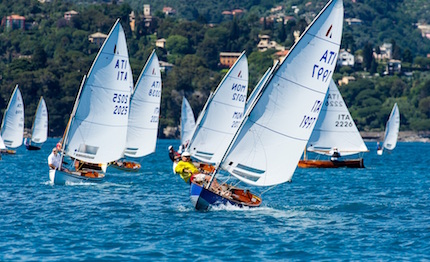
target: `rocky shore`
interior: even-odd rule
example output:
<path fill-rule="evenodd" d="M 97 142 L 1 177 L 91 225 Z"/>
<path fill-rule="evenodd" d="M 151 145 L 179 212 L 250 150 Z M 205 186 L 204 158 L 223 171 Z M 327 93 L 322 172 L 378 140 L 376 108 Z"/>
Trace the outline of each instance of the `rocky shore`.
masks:
<path fill-rule="evenodd" d="M 413 131 L 399 131 L 398 141 L 407 142 L 430 142 L 430 131 L 419 131 L 421 132 Z M 376 132 L 378 131 L 363 131 L 359 133 L 361 134 L 361 135 L 365 141 L 382 141 L 384 138 L 384 131 Z"/>

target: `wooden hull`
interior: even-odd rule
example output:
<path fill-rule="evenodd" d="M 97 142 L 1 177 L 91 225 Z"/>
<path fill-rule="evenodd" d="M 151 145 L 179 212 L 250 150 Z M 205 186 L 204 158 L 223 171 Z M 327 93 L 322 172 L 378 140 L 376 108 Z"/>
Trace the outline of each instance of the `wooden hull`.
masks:
<path fill-rule="evenodd" d="M 122 161 L 122 165 L 119 165 L 116 161 L 112 163 L 108 166 L 110 166 L 120 170 L 130 172 L 136 172 L 140 171 L 141 167 L 142 166 L 138 163 L 131 161 Z"/>
<path fill-rule="evenodd" d="M 329 160 L 300 160 L 298 164 L 298 167 L 303 168 L 337 168 L 341 167 L 356 168 L 364 168 L 364 163 L 362 158 L 358 158 L 360 159 L 355 159 L 337 160 L 333 161 Z"/>
<path fill-rule="evenodd" d="M 56 170 L 49 170 L 49 176 L 51 183 L 52 183 L 56 185 L 64 185 L 67 183 L 97 183 L 102 182 L 102 181 L 105 176 L 104 174 L 95 172 L 95 171 L 72 172 L 68 172 Z"/>
<path fill-rule="evenodd" d="M 239 207 L 257 207 L 261 205 L 261 199 L 248 191 L 249 190 L 235 189 L 231 189 L 231 197 L 227 197 L 223 196 L 205 188 L 201 185 L 192 181 L 190 189 L 190 197 L 193 204 L 196 209 L 202 211 L 206 210 L 211 206 L 228 205 L 228 204 Z"/>

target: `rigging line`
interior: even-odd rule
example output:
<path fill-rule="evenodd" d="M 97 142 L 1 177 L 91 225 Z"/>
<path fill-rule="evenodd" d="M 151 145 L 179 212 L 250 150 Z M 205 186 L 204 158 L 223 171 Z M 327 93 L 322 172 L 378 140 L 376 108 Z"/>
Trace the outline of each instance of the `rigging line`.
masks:
<path fill-rule="evenodd" d="M 318 35 L 314 35 L 310 33 L 307 33 L 311 36 L 313 36 L 313 37 L 329 43 L 333 44 L 337 46 L 341 46 L 336 42 L 328 40 L 325 38 L 319 37 Z"/>
<path fill-rule="evenodd" d="M 233 133 L 223 132 L 218 130 L 205 127 L 201 127 L 201 129 L 205 129 L 211 131 L 212 131 L 223 134 L 230 135 L 234 134 L 234 131 Z"/>
<path fill-rule="evenodd" d="M 114 56 L 127 58 L 126 60 L 130 59 L 129 58 L 129 56 L 124 55 L 115 53 L 113 54 L 110 52 L 104 52 L 104 48 L 100 53 L 100 55 L 102 54 L 112 56 L 112 57 Z"/>
<path fill-rule="evenodd" d="M 110 127 L 116 127 L 118 128 L 126 126 L 126 127 L 129 125 L 109 125 L 105 123 L 101 123 L 85 120 L 87 119 L 80 119 L 75 117 L 75 120 L 87 123 L 103 126 Z"/>
<path fill-rule="evenodd" d="M 228 106 L 236 108 L 242 108 L 242 106 L 237 106 L 225 103 L 225 102 L 218 101 L 216 100 L 212 100 L 212 103 L 217 103 L 219 104 Z"/>
<path fill-rule="evenodd" d="M 278 185 L 273 185 L 275 186 L 272 186 L 262 192 L 261 192 L 260 196 L 261 196 L 265 193 L 277 186 Z"/>
<path fill-rule="evenodd" d="M 126 90 L 120 90 L 112 88 L 109 88 L 105 86 L 98 86 L 93 84 L 89 84 L 86 86 L 95 88 L 99 89 L 108 90 L 119 92 L 129 92 Z"/>
<path fill-rule="evenodd" d="M 303 141 L 308 141 L 308 139 L 297 138 L 292 136 L 287 135 L 274 130 L 262 125 L 255 122 L 251 120 L 247 120 L 267 130 L 272 131 L 272 132 L 280 135 L 286 137 L 296 140 Z"/>
<path fill-rule="evenodd" d="M 326 92 L 322 92 L 308 87 L 291 80 L 286 78 L 279 75 L 275 75 L 275 77 L 278 77 L 286 81 L 297 85 L 298 86 L 311 91 L 322 94 L 324 94 L 325 96 Z"/>

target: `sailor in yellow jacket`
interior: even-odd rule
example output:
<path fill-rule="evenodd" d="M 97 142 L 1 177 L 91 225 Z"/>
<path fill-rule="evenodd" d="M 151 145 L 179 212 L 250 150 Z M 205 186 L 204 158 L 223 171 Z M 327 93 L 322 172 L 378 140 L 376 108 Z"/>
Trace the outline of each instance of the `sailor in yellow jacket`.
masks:
<path fill-rule="evenodd" d="M 192 175 L 197 174 L 200 172 L 194 165 L 191 161 L 191 156 L 189 152 L 185 152 L 181 154 L 181 159 L 176 166 L 174 171 L 179 174 L 184 181 L 188 183 L 191 183 L 190 179 Z"/>

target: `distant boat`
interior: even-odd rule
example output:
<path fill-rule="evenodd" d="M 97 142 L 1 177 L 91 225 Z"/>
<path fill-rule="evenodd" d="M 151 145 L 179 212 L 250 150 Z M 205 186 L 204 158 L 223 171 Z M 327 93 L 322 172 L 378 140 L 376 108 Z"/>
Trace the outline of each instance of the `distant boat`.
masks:
<path fill-rule="evenodd" d="M 74 160 L 99 166 L 117 159 L 121 158 L 126 146 L 126 138 L 129 112 L 130 98 L 133 86 L 132 72 L 130 67 L 126 40 L 124 31 L 118 19 L 114 25 L 94 61 L 86 79 L 84 75 L 64 137 L 64 149 L 61 153 L 63 162 L 64 153 Z M 62 161 L 59 170 L 49 170 L 50 181 L 55 184 L 64 184 L 68 182 L 101 182 L 105 176 L 103 173 L 89 169 L 80 169 L 68 172 L 64 169 Z"/>
<path fill-rule="evenodd" d="M 12 150 L 9 148 L 16 148 L 22 145 L 23 140 L 24 126 L 24 106 L 21 93 L 18 85 L 16 85 L 9 102 L 7 109 L 5 110 L 1 127 L 1 136 L 7 149 L 2 149 L 2 153 L 9 154 L 14 154 L 16 150 Z"/>
<path fill-rule="evenodd" d="M 131 98 L 129 118 L 128 122 L 126 147 L 124 155 L 130 158 L 140 158 L 155 152 L 157 139 L 161 98 L 162 86 L 161 75 L 158 58 L 154 50 L 148 59 L 137 82 Z M 122 159 L 113 162 L 110 166 L 126 171 L 139 171 L 141 167 L 139 163 L 126 159 Z"/>
<path fill-rule="evenodd" d="M 6 150 L 6 147 L 3 140 L 1 136 L 0 137 L 0 158 L 1 160 L 2 151 Z"/>
<path fill-rule="evenodd" d="M 194 114 L 192 109 L 188 101 L 185 97 L 183 97 L 181 109 L 181 146 L 179 150 L 179 152 L 185 151 L 188 146 L 189 143 L 196 125 Z"/>
<path fill-rule="evenodd" d="M 273 186 L 290 181 L 296 168 L 304 148 L 312 132 L 322 106 L 337 60 L 342 35 L 343 17 L 343 0 L 331 0 L 322 10 L 294 45 L 285 59 L 275 70 L 269 80 L 259 93 L 255 101 L 248 111 L 227 150 L 222 157 L 219 164 L 209 183 L 194 178 L 190 190 L 191 200 L 197 210 L 205 210 L 210 206 L 228 203 L 237 206 L 258 207 L 261 203 L 262 199 L 246 190 L 239 190 L 235 187 L 224 185 L 227 189 L 219 192 L 212 188 L 212 184 L 220 169 L 227 171 L 232 176 L 249 185 L 258 186 Z"/>
<path fill-rule="evenodd" d="M 46 105 L 45 101 L 42 96 L 39 101 L 34 120 L 31 132 L 31 137 L 27 141 L 26 137 L 24 144 L 28 150 L 40 150 L 43 143 L 47 140 L 48 132 L 48 114 Z"/>
<path fill-rule="evenodd" d="M 364 168 L 363 158 L 352 159 L 343 157 L 364 152 L 369 152 L 353 120 L 337 86 L 333 80 L 331 80 L 325 100 L 321 112 L 311 136 L 305 149 L 304 159 L 299 161 L 298 167 L 305 168 L 313 167 L 322 168 L 353 167 L 351 168 Z M 312 152 L 322 155 L 331 156 L 331 159 L 307 159 L 306 150 Z"/>
<path fill-rule="evenodd" d="M 400 124 L 400 115 L 397 103 L 395 103 L 392 110 L 389 118 L 386 124 L 384 139 L 383 143 L 382 148 L 378 149 L 377 152 L 378 155 L 382 155 L 383 153 L 384 148 L 388 150 L 392 150 L 396 147 L 398 136 Z"/>
<path fill-rule="evenodd" d="M 192 157 L 206 163 L 213 164 L 219 162 L 237 130 L 243 118 L 245 104 L 247 96 L 248 84 L 248 62 L 244 51 L 227 73 L 214 92 L 208 99 L 196 123 L 196 126 L 187 150 L 191 153 Z"/>

